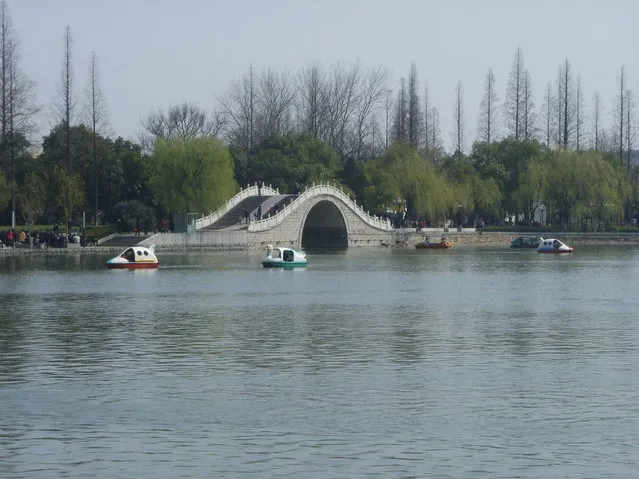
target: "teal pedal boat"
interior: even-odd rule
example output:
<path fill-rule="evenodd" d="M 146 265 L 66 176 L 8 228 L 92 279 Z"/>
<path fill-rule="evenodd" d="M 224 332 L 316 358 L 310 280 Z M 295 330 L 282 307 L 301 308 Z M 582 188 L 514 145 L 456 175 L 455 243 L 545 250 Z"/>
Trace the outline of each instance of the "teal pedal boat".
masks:
<path fill-rule="evenodd" d="M 307 262 L 306 253 L 303 251 L 298 251 L 291 248 L 283 247 L 274 247 L 268 244 L 266 256 L 262 262 L 263 267 L 268 268 L 282 268 L 303 267 L 307 266 Z"/>

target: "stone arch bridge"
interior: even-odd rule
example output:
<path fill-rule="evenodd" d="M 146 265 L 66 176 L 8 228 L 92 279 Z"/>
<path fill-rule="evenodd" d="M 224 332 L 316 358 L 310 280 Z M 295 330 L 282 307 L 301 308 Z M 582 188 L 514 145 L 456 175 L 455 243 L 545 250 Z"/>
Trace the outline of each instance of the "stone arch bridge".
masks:
<path fill-rule="evenodd" d="M 157 234 L 143 242 L 160 246 L 193 246 L 227 248 L 259 248 L 269 244 L 310 248 L 390 245 L 393 239 L 393 229 L 389 220 L 370 215 L 338 186 L 327 184 L 314 184 L 305 189 L 298 195 L 283 195 L 269 186 L 260 187 L 253 185 L 242 190 L 217 211 L 196 220 L 194 233 Z M 261 211 L 261 220 L 255 214 Z"/>

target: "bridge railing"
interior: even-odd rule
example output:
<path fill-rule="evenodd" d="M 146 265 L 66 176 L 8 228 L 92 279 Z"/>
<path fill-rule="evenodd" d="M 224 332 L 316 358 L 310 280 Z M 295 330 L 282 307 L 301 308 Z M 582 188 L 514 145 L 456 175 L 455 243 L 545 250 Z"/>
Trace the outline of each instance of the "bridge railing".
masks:
<path fill-rule="evenodd" d="M 233 197 L 225 204 L 213 213 L 196 220 L 196 229 L 201 229 L 214 223 L 245 199 L 252 196 L 258 195 L 259 189 L 256 183 L 252 185 L 248 185 Z M 269 185 L 263 185 L 261 189 L 262 196 L 271 196 L 280 194 L 278 190 L 273 188 Z"/>
<path fill-rule="evenodd" d="M 364 211 L 363 207 L 351 199 L 342 189 L 327 183 L 308 187 L 293 201 L 275 215 L 265 219 L 252 221 L 248 226 L 248 231 L 255 232 L 267 230 L 282 223 L 286 217 L 301 205 L 306 200 L 324 194 L 329 194 L 338 198 L 342 201 L 369 226 L 386 231 L 392 231 L 392 225 L 389 219 L 379 217 L 371 215 Z"/>

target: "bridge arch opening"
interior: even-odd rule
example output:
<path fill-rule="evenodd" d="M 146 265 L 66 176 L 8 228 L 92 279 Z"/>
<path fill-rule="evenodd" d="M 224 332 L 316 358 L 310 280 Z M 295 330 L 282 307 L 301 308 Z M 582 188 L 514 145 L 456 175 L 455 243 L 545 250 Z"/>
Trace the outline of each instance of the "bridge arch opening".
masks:
<path fill-rule="evenodd" d="M 346 225 L 342 214 L 335 204 L 330 201 L 324 200 L 314 205 L 309 212 L 305 220 L 302 235 L 302 246 L 305 248 L 348 248 L 348 237 Z"/>

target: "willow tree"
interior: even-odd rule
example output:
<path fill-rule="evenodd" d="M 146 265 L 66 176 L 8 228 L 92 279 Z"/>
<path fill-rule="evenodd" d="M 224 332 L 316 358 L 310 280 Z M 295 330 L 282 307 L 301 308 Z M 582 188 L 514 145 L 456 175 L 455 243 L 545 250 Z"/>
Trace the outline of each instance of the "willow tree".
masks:
<path fill-rule="evenodd" d="M 466 210 L 476 216 L 487 214 L 491 216 L 497 216 L 500 212 L 503 199 L 503 194 L 499 183 L 493 178 L 485 178 L 477 173 L 472 173 L 464 183 L 466 196 Z"/>
<path fill-rule="evenodd" d="M 585 205 L 588 216 L 592 219 L 607 224 L 619 224 L 623 218 L 623 209 L 625 198 L 631 195 L 631 188 L 626 175 L 622 168 L 617 167 L 614 163 L 605 160 L 601 154 L 594 154 L 589 152 L 581 156 L 585 159 L 585 174 L 589 175 L 584 179 L 584 184 L 590 188 L 588 201 Z"/>
<path fill-rule="evenodd" d="M 448 184 L 431 163 L 420 156 L 416 148 L 408 142 L 397 142 L 381 157 L 375 161 L 375 166 L 384 173 L 379 173 L 384 180 L 383 184 L 393 193 L 398 200 L 405 200 L 409 216 L 413 217 L 418 213 L 422 212 L 429 218 L 433 220 L 441 219 L 450 209 L 454 202 Z"/>
<path fill-rule="evenodd" d="M 623 196 L 627 189 L 627 183 L 623 179 L 620 168 L 604 158 L 599 152 L 587 152 L 562 151 L 551 153 L 543 157 L 535 158 L 533 162 L 540 162 L 540 168 L 552 172 L 548 177 L 545 192 L 545 197 L 551 214 L 567 226 L 576 220 L 590 220 L 593 224 L 601 222 L 605 224 L 617 222 L 621 219 L 623 212 Z"/>
<path fill-rule="evenodd" d="M 548 188 L 550 172 L 544 161 L 537 157 L 528 162 L 524 170 L 519 177 L 519 182 L 518 187 L 513 195 L 514 203 L 518 211 L 523 211 L 525 220 L 530 221 L 534 219 L 535 213 L 543 207 L 546 199 L 546 192 Z"/>
<path fill-rule="evenodd" d="M 487 162 L 483 154 L 498 147 L 498 143 L 493 142 L 489 143 L 476 143 L 473 147 L 473 152 L 470 156 L 458 151 L 446 158 L 442 164 L 442 171 L 446 176 L 449 183 L 449 198 L 453 202 L 448 214 L 454 215 L 458 224 L 463 223 L 463 214 L 499 217 L 502 207 L 503 195 L 500 180 L 495 178 L 495 168 Z M 493 156 L 490 152 L 487 156 Z"/>
<path fill-rule="evenodd" d="M 80 175 L 76 173 L 70 172 L 58 165 L 54 165 L 50 175 L 50 180 L 53 187 L 55 204 L 59 209 L 62 217 L 65 221 L 65 225 L 69 226 L 69 222 L 75 210 L 83 204 L 84 200 L 84 184 Z"/>
<path fill-rule="evenodd" d="M 4 172 L 0 169 L 0 211 L 2 211 L 4 207 L 7 203 L 11 197 L 12 190 L 10 184 L 7 180 Z"/>
<path fill-rule="evenodd" d="M 237 187 L 233 174 L 233 164 L 229 149 L 218 140 L 213 138 L 194 138 L 187 140 L 173 139 L 169 140 L 159 139 L 154 144 L 154 161 L 150 168 L 150 185 L 159 200 L 170 210 L 176 212 L 189 212 L 194 211 L 205 213 L 214 210 L 230 198 L 236 191 Z"/>
<path fill-rule="evenodd" d="M 46 207 L 47 199 L 46 179 L 42 177 L 37 171 L 32 171 L 27 174 L 22 188 L 18 198 L 18 202 L 20 209 L 28 224 L 35 224 L 38 218 L 43 214 Z"/>

